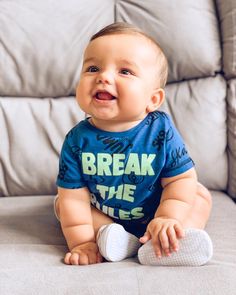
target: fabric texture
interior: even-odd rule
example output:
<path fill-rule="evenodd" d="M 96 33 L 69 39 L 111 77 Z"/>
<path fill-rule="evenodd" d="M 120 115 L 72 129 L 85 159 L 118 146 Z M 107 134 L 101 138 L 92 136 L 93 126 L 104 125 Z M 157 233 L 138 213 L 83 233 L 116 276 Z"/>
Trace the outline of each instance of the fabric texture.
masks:
<path fill-rule="evenodd" d="M 216 0 L 219 16 L 221 23 L 221 32 L 223 40 L 223 69 L 225 74 L 227 78 L 235 78 L 236 76 L 236 2 L 231 0 Z"/>
<path fill-rule="evenodd" d="M 166 99 L 162 108 L 171 115 L 176 126 L 180 132 L 185 142 L 190 155 L 194 160 L 199 179 L 199 181 L 211 189 L 218 190 L 226 190 L 229 177 L 228 172 L 227 137 L 227 109 L 225 97 L 226 97 L 226 82 L 220 74 L 213 78 L 212 77 L 196 79 L 168 84 L 166 88 Z M 221 171 L 221 173 L 215 173 L 215 171 Z"/>
<path fill-rule="evenodd" d="M 84 48 L 87 44 L 90 36 L 106 25 L 114 21 L 114 2 L 109 0 L 70 0 L 70 6 L 66 0 L 57 0 L 27 1 L 29 0 L 16 1 L 2 0 L 0 3 L 0 38 L 1 42 L 0 49 L 0 92 L 2 96 L 51 97 L 60 97 L 73 95 L 75 92 L 75 87 L 79 77 L 83 52 Z"/>
<path fill-rule="evenodd" d="M 100 228 L 97 235 L 97 243 L 100 252 L 103 257 L 108 261 L 114 262 L 121 261 L 128 258 L 132 257 L 136 255 L 141 244 L 138 238 L 126 231 L 125 231 L 124 227 L 116 223 L 105 225 Z"/>
<path fill-rule="evenodd" d="M 56 187 L 55 183 L 58 167 L 58 159 L 63 139 L 65 135 L 78 120 L 84 119 L 85 115 L 78 107 L 75 101 L 74 97 L 64 97 L 59 99 L 49 98 L 39 99 L 41 98 L 19 98 L 5 97 L 0 99 L 0 124 L 1 128 L 0 132 L 2 140 L 0 140 L 0 196 L 30 195 L 35 194 L 41 195 L 46 194 L 56 194 Z"/>
<path fill-rule="evenodd" d="M 236 79 L 232 79 L 229 83 L 228 94 L 228 110 L 229 114 L 228 119 L 228 137 L 229 141 L 228 145 L 229 159 L 229 175 L 228 190 L 231 196 L 235 198 L 236 201 Z"/>
<path fill-rule="evenodd" d="M 136 257 L 115 263 L 106 262 L 101 264 L 82 267 L 65 265 L 62 260 L 67 248 L 59 223 L 53 213 L 53 196 L 27 196 L 7 198 L 0 198 L 0 230 L 1 234 L 0 257 L 0 295 L 19 294 L 66 294 L 81 294 L 85 295 L 98 294 L 122 294 L 126 295 L 141 294 L 188 295 L 195 295 L 197 286 L 199 295 L 223 295 L 230 295 L 234 294 L 236 287 L 235 275 L 236 263 L 236 225 L 235 204 L 226 194 L 212 191 L 213 197 L 213 211 L 206 229 L 212 240 L 214 248 L 214 254 L 209 264 L 199 267 L 153 267 L 140 265 Z M 168 277 L 168 285 L 166 282 Z"/>
<path fill-rule="evenodd" d="M 0 7 L 0 277 L 0 295 L 19 294 L 72 294 L 95 295 L 102 294 L 137 295 L 155 294 L 172 295 L 233 295 L 236 289 L 236 204 L 230 197 L 236 198 L 236 81 L 236 0 L 183 0 L 179 1 L 163 0 L 45 0 L 39 1 L 19 0 L 0 0 Z M 161 46 L 168 58 L 169 73 L 165 104 L 162 109 L 170 114 L 185 143 L 190 155 L 194 160 L 200 182 L 212 190 L 213 210 L 206 230 L 213 242 L 214 254 L 209 264 L 199 267 L 156 267 L 140 265 L 136 257 L 115 263 L 106 263 L 81 267 L 63 265 L 63 258 L 67 248 L 59 223 L 53 213 L 53 201 L 56 190 L 55 182 L 58 171 L 58 160 L 63 141 L 69 130 L 81 120 L 85 119 L 85 115 L 75 103 L 75 90 L 79 79 L 83 50 L 92 34 L 113 21 L 126 21 L 138 26 L 153 37 Z"/>
<path fill-rule="evenodd" d="M 138 125 L 124 132 L 110 132 L 101 130 L 91 125 L 88 119 L 80 122 L 66 136 L 61 153 L 57 185 L 64 188 L 74 189 L 83 187 L 87 187 L 91 195 L 91 203 L 104 213 L 120 223 L 128 230 L 125 226 L 126 222 L 130 223 L 131 232 L 139 237 L 143 235 L 143 226 L 139 229 L 139 223 L 143 223 L 147 224 L 153 217 L 159 204 L 162 190 L 161 179 L 175 176 L 181 174 L 194 167 L 194 164 L 187 151 L 184 143 L 179 133 L 168 115 L 163 112 L 156 111 L 148 114 Z M 121 221 L 125 221 L 124 225 Z"/>
<path fill-rule="evenodd" d="M 188 150 L 195 162 L 200 181 L 210 189 L 226 191 L 228 182 L 233 176 L 228 177 L 229 166 L 227 144 L 227 112 L 226 107 L 227 85 L 221 71 L 221 59 L 219 27 L 214 4 L 210 1 L 182 1 L 178 4 L 162 0 L 145 2 L 141 1 L 92 1 L 71 1 L 69 6 L 66 0 L 60 0 L 60 4 L 54 1 L 30 2 L 26 0 L 22 1 L 20 7 L 17 1 L 1 0 L 0 5 L 0 117 L 1 131 L 0 152 L 0 196 L 40 194 L 56 194 L 55 182 L 58 166 L 58 157 L 65 134 L 78 122 L 85 117 L 73 101 L 77 81 L 78 82 L 83 49 L 86 45 L 90 36 L 103 26 L 111 22 L 121 20 L 128 21 L 137 25 L 151 35 L 161 44 L 169 62 L 169 81 L 174 82 L 167 85 L 165 108 L 172 117 L 186 144 Z M 50 160 L 47 176 L 45 169 Z M 215 173 L 216 169 L 222 173 Z M 45 20 L 49 21 L 48 27 Z"/>
<path fill-rule="evenodd" d="M 229 173 L 227 190 L 229 194 L 236 200 L 236 166 L 235 162 L 236 156 L 236 152 L 235 148 L 236 144 L 236 132 L 235 128 L 236 124 L 235 116 L 236 112 L 236 93 L 235 89 L 236 81 L 235 83 L 236 73 L 236 2 L 229 0 L 224 1 L 222 0 L 217 0 L 216 3 L 217 10 L 221 24 L 220 29 L 222 38 L 223 60 L 223 68 L 224 74 L 227 79 L 228 89 L 227 101 L 228 105 L 228 144 Z"/>
<path fill-rule="evenodd" d="M 200 266 L 205 264 L 209 262 L 212 257 L 213 253 L 213 249 L 212 242 L 208 234 L 204 230 L 196 229 L 185 229 L 185 237 L 179 241 L 179 251 L 176 252 L 172 252 L 170 256 L 161 255 L 163 256 L 158 259 L 155 253 L 153 247 L 151 240 L 149 241 L 140 248 L 138 252 L 138 258 L 140 263 L 144 265 L 163 266 Z"/>
<path fill-rule="evenodd" d="M 117 1 L 115 15 L 117 21 L 124 21 L 139 26 L 150 34 L 160 45 L 166 54 L 169 65 L 169 70 L 168 81 L 171 82 L 198 77 L 214 76 L 214 74 L 220 70 L 221 64 L 221 53 L 219 40 L 220 36 L 217 24 L 218 20 L 215 11 L 215 6 L 213 1 L 205 0 L 194 1 L 194 0 L 171 1 L 161 0 L 156 1 L 154 0 L 148 1 L 136 0 L 124 0 Z"/>

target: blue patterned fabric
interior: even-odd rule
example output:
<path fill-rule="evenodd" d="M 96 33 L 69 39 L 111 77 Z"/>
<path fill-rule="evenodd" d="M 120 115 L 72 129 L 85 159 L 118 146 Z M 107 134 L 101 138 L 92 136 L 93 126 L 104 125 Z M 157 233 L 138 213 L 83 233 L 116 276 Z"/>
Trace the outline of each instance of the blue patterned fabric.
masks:
<path fill-rule="evenodd" d="M 57 185 L 60 187 L 71 189 L 87 187 L 91 193 L 91 203 L 100 210 L 111 217 L 119 223 L 123 221 L 128 224 L 131 222 L 147 224 L 154 215 L 159 203 L 162 190 L 160 180 L 164 177 L 171 177 L 182 173 L 193 167 L 194 164 L 188 153 L 181 137 L 170 118 L 166 113 L 157 111 L 147 115 L 145 119 L 132 129 L 122 132 L 108 132 L 96 128 L 89 123 L 89 119 L 82 121 L 73 128 L 66 136 L 61 152 Z"/>

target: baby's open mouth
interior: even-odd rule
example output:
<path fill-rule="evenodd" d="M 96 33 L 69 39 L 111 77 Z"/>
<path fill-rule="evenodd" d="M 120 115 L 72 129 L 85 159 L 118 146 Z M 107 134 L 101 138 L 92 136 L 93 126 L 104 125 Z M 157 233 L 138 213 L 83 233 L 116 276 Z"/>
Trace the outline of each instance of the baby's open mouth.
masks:
<path fill-rule="evenodd" d="M 96 99 L 100 100 L 104 100 L 109 101 L 107 100 L 112 100 L 116 99 L 116 97 L 111 95 L 109 92 L 103 91 L 98 91 L 95 95 Z"/>

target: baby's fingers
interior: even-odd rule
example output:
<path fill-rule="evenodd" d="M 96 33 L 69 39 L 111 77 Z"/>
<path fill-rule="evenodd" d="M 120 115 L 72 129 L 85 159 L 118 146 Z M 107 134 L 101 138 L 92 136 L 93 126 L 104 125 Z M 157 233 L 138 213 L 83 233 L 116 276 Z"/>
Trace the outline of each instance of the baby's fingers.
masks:
<path fill-rule="evenodd" d="M 170 254 L 170 247 L 169 238 L 167 234 L 167 230 L 166 229 L 162 229 L 160 233 L 159 232 L 159 237 L 161 245 L 162 248 L 165 254 L 165 255 L 169 256 Z"/>
<path fill-rule="evenodd" d="M 68 264 L 72 264 L 70 262 L 70 258 L 72 254 L 70 253 L 72 252 L 68 252 L 68 254 L 67 252 L 64 259 L 64 263 L 70 265 Z"/>
<path fill-rule="evenodd" d="M 139 239 L 140 242 L 144 244 L 145 243 L 152 238 L 151 237 L 151 236 L 149 232 L 147 230 L 144 235 Z"/>
<path fill-rule="evenodd" d="M 152 245 L 155 253 L 158 258 L 161 258 L 162 256 L 162 247 L 159 239 L 158 236 L 156 238 L 152 238 Z"/>
<path fill-rule="evenodd" d="M 169 241 L 170 246 L 170 250 L 177 251 L 179 250 L 179 244 L 178 239 L 176 235 L 176 233 L 173 227 L 169 227 L 171 228 L 168 228 L 167 233 Z"/>
<path fill-rule="evenodd" d="M 68 252 L 65 256 L 64 261 L 66 264 L 71 265 L 78 265 L 79 263 L 79 255 L 78 253 L 74 253 Z"/>
<path fill-rule="evenodd" d="M 80 263 L 79 264 L 80 260 L 80 255 L 77 253 L 72 253 L 70 259 L 70 264 L 73 265 L 79 265 Z"/>
<path fill-rule="evenodd" d="M 80 265 L 86 265 L 90 264 L 89 257 L 87 254 L 83 253 L 82 252 L 79 256 L 78 263 Z M 90 258 L 94 261 L 97 259 L 95 258 L 94 260 L 94 256 L 93 258 Z M 96 263 L 94 262 L 90 261 L 93 263 Z M 76 252 L 75 254 L 77 254 Z"/>
<path fill-rule="evenodd" d="M 185 235 L 185 233 L 183 227 L 179 224 L 175 224 L 174 227 L 174 229 L 176 233 L 177 238 L 180 239 L 184 237 Z"/>

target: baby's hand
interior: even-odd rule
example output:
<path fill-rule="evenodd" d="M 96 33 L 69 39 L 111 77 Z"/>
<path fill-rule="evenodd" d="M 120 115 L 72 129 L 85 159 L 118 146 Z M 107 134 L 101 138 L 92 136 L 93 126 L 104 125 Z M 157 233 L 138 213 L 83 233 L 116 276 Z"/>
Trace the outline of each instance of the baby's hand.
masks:
<path fill-rule="evenodd" d="M 102 262 L 103 258 L 99 252 L 97 244 L 94 242 L 89 242 L 82 244 L 73 248 L 71 252 L 68 252 L 65 256 L 64 261 L 66 264 L 73 265 L 85 265 L 98 263 Z"/>
<path fill-rule="evenodd" d="M 157 217 L 152 220 L 148 225 L 144 236 L 140 238 L 140 243 L 145 243 L 152 238 L 152 243 L 154 250 L 156 254 L 159 259 L 162 255 L 162 249 L 166 256 L 170 256 L 172 251 L 176 251 L 175 252 L 179 250 L 179 244 L 178 239 L 183 238 L 184 236 L 184 231 L 182 226 L 178 220 L 167 218 Z"/>

